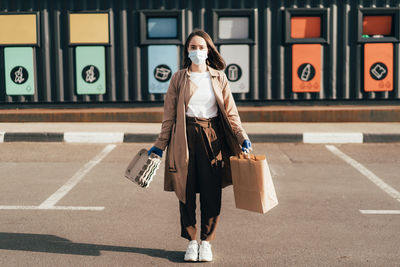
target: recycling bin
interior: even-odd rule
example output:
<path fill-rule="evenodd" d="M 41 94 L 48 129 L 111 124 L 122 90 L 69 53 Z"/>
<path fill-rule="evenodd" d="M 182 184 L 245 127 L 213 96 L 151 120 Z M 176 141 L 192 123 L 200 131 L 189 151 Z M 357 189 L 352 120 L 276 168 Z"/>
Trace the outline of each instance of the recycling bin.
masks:
<path fill-rule="evenodd" d="M 165 11 L 143 10 L 140 12 L 141 34 L 141 45 L 147 48 L 147 71 L 148 93 L 153 94 L 164 94 L 167 92 L 172 74 L 179 69 L 179 62 L 180 60 L 179 53 L 184 41 L 183 32 L 184 34 L 184 15 L 183 10 Z"/>
<path fill-rule="evenodd" d="M 248 93 L 250 90 L 250 81 L 251 51 L 252 47 L 255 43 L 255 29 L 256 25 L 255 21 L 256 15 L 256 9 L 227 10 L 225 9 L 213 9 L 213 39 L 226 63 L 225 73 L 229 82 L 232 93 Z"/>
<path fill-rule="evenodd" d="M 364 74 L 364 92 L 374 92 L 393 91 L 394 87 L 394 75 L 395 71 L 394 66 L 394 44 L 399 42 L 399 8 L 360 8 L 358 12 L 358 42 L 363 44 Z"/>
<path fill-rule="evenodd" d="M 329 18 L 328 13 L 328 9 L 324 8 L 302 8 L 298 9 L 286 9 L 285 22 L 286 29 L 285 38 L 285 43 L 292 45 L 292 91 L 296 93 L 320 92 L 322 87 L 322 75 L 323 45 L 329 44 L 328 24 Z"/>
<path fill-rule="evenodd" d="M 106 93 L 106 70 L 105 66 L 106 62 L 105 57 L 105 46 L 110 45 L 109 36 L 109 12 L 85 12 L 73 13 L 68 13 L 69 25 L 69 45 L 75 47 L 75 74 L 77 93 L 79 95 L 97 95 Z"/>
<path fill-rule="evenodd" d="M 30 12 L 18 13 L 6 12 L 8 13 L 0 13 L 0 46 L 4 47 L 4 71 L 6 95 L 13 96 L 34 95 L 36 90 L 35 85 L 36 74 L 34 65 L 35 59 L 35 48 L 39 45 L 38 22 L 38 14 Z"/>

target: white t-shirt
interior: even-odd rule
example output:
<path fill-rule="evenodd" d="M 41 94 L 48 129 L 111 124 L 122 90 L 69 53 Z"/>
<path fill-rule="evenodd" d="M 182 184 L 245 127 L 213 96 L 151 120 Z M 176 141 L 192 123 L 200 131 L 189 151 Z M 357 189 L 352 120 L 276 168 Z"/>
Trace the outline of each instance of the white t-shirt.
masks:
<path fill-rule="evenodd" d="M 218 109 L 217 105 L 216 100 L 212 86 L 210 74 L 209 72 L 201 72 L 203 73 L 195 72 L 191 72 L 190 76 L 190 80 L 196 84 L 198 88 L 189 101 L 188 105 L 188 109 L 186 115 L 191 117 L 206 118 L 210 118 L 218 116 Z"/>

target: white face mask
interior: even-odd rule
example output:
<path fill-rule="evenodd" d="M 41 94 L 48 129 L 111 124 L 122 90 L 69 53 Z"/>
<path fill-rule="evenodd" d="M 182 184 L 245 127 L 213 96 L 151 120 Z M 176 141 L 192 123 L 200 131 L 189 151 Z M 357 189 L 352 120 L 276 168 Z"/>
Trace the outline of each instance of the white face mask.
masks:
<path fill-rule="evenodd" d="M 189 51 L 188 56 L 193 63 L 197 65 L 205 64 L 205 62 L 208 56 L 207 55 L 207 50 L 191 50 L 193 51 Z"/>

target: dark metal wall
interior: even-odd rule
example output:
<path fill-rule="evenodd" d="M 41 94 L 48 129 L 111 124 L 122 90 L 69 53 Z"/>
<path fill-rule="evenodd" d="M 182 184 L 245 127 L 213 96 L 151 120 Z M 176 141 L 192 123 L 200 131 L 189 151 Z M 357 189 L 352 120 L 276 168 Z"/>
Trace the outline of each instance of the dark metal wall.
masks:
<path fill-rule="evenodd" d="M 184 37 L 188 36 L 193 28 L 202 28 L 211 34 L 213 32 L 212 9 L 257 9 L 255 42 L 250 49 L 250 93 L 234 94 L 238 101 L 254 100 L 266 105 L 271 101 L 295 102 L 299 100 L 312 102 L 329 100 L 340 103 L 350 100 L 400 100 L 399 79 L 399 44 L 394 42 L 394 90 L 390 92 L 364 92 L 363 87 L 363 45 L 357 42 L 358 9 L 364 7 L 399 8 L 400 0 L 286 0 L 282 1 L 268 0 L 120 0 L 44 0 L 40 1 L 28 0 L 6 0 L 0 2 L 0 12 L 39 11 L 40 46 L 34 48 L 36 64 L 36 93 L 32 96 L 7 96 L 5 91 L 4 70 L 4 48 L 0 48 L 0 107 L 10 103 L 22 106 L 31 103 L 47 104 L 52 103 L 138 103 L 142 102 L 161 103 L 164 98 L 164 94 L 149 94 L 147 82 L 147 62 L 146 47 L 140 45 L 139 11 L 152 9 L 159 10 L 184 9 Z M 293 93 L 291 83 L 291 45 L 285 43 L 284 11 L 288 8 L 328 8 L 329 16 L 328 26 L 330 43 L 323 45 L 322 66 L 322 87 L 320 93 Z M 74 47 L 68 46 L 68 28 L 67 11 L 95 11 L 108 11 L 110 15 L 110 46 L 106 46 L 106 95 L 77 95 L 74 75 Z"/>

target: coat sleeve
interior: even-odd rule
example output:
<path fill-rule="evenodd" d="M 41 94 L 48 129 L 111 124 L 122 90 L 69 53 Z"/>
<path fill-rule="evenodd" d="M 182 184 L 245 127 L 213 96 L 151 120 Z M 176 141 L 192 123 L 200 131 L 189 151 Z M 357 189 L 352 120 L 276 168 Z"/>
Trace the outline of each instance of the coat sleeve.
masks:
<path fill-rule="evenodd" d="M 170 140 L 172 128 L 176 120 L 177 98 L 178 94 L 177 85 L 178 82 L 176 72 L 172 77 L 165 97 L 164 104 L 163 118 L 161 127 L 161 131 L 154 145 L 155 146 L 163 150 L 168 146 Z"/>
<path fill-rule="evenodd" d="M 224 103 L 225 110 L 230 124 L 233 131 L 240 145 L 242 145 L 245 139 L 249 140 L 249 138 L 242 126 L 241 122 L 235 102 L 232 94 L 231 91 L 228 80 L 225 73 L 221 71 L 222 79 L 222 91 Z"/>

